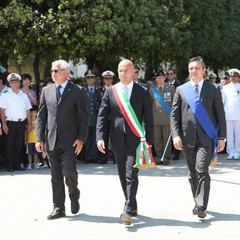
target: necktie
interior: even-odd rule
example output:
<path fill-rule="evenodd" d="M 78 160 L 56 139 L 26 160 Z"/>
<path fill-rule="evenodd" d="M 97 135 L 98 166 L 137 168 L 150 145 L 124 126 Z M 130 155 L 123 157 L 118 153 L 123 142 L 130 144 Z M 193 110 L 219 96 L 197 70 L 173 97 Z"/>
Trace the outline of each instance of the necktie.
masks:
<path fill-rule="evenodd" d="M 199 84 L 195 84 L 195 90 L 194 88 L 196 95 L 197 93 L 198 98 L 199 96 Z"/>
<path fill-rule="evenodd" d="M 57 88 L 57 101 L 58 103 L 61 97 L 61 93 L 60 90 L 62 87 L 60 84 Z"/>
<path fill-rule="evenodd" d="M 127 86 L 124 86 L 124 91 L 128 99 L 129 99 L 128 93 Z"/>

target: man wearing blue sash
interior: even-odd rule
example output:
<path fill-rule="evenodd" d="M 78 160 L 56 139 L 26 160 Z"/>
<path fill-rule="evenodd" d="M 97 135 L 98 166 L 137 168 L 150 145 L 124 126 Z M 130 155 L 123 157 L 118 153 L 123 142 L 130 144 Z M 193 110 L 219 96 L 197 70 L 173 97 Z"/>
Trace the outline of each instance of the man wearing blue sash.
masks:
<path fill-rule="evenodd" d="M 170 133 L 170 115 L 172 102 L 175 92 L 175 88 L 164 83 L 166 78 L 163 70 L 160 70 L 155 73 L 155 85 L 151 87 L 149 92 L 151 97 L 153 101 L 153 108 L 154 130 L 154 147 L 156 155 L 154 159 L 156 165 L 162 164 L 164 165 L 168 165 L 170 160 L 171 152 L 171 144 L 168 144 L 168 140 Z M 166 151 L 163 150 L 166 148 Z"/>
<path fill-rule="evenodd" d="M 189 170 L 189 180 L 193 196 L 195 202 L 195 206 L 192 213 L 200 218 L 205 218 L 209 198 L 210 186 L 209 166 L 216 153 L 221 151 L 225 148 L 226 134 L 226 124 L 225 115 L 220 90 L 210 83 L 203 80 L 203 78 L 205 71 L 205 64 L 201 57 L 194 57 L 188 61 L 188 66 L 190 81 L 178 87 L 176 91 L 172 106 L 171 119 L 171 127 L 174 147 L 179 150 L 183 150 Z"/>

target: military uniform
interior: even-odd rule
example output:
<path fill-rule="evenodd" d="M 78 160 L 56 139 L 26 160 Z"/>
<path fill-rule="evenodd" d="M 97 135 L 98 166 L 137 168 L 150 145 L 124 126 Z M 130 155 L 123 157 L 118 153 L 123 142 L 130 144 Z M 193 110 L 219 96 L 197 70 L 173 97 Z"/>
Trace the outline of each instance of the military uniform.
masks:
<path fill-rule="evenodd" d="M 156 91 L 160 94 L 169 107 L 170 109 L 175 92 L 175 88 L 173 86 L 169 86 L 165 84 L 164 84 L 160 87 L 159 85 L 153 86 L 150 89 L 150 95 L 153 101 L 153 109 L 154 131 L 154 146 L 155 152 L 158 158 L 162 158 L 162 156 L 170 134 L 170 117 L 161 105 L 153 93 L 153 87 L 156 87 Z M 169 143 L 163 160 L 163 164 L 168 165 L 170 160 L 171 152 L 171 144 Z M 156 163 L 156 164 L 160 164 L 159 159 Z M 163 75 L 160 75 L 158 72 L 158 77 Z"/>
<path fill-rule="evenodd" d="M 86 142 L 84 148 L 84 159 L 85 163 L 94 163 L 98 162 L 99 158 L 99 152 L 96 145 L 96 125 L 97 117 L 101 101 L 101 89 L 97 86 L 96 85 L 90 86 L 88 85 L 84 87 L 83 86 L 82 91 L 84 91 L 86 97 L 86 101 L 88 112 L 88 133 Z M 95 77 L 95 74 L 89 72 L 91 71 L 89 69 L 85 74 L 86 78 L 89 77 Z"/>

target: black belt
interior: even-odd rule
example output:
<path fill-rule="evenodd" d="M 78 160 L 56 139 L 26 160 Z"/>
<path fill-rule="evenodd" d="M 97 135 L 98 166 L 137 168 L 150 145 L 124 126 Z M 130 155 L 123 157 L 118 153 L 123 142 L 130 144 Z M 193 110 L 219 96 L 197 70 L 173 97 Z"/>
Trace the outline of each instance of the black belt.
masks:
<path fill-rule="evenodd" d="M 22 122 L 26 120 L 27 119 L 17 118 L 8 118 L 7 116 L 6 120 L 9 121 L 18 122 Z"/>

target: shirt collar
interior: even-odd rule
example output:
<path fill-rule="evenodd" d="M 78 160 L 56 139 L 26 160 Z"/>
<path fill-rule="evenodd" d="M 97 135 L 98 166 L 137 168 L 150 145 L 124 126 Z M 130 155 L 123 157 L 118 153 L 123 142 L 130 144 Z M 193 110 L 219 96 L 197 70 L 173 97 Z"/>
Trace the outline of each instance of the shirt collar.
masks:
<path fill-rule="evenodd" d="M 61 84 L 56 84 L 56 88 L 57 87 L 60 85 L 61 85 L 63 90 L 66 86 L 68 82 L 68 80 L 63 83 Z"/>
<path fill-rule="evenodd" d="M 196 83 L 191 80 L 190 79 L 191 84 L 193 87 L 197 84 L 198 84 L 200 89 L 201 89 L 204 82 L 203 78 L 200 82 Z"/>
<path fill-rule="evenodd" d="M 135 82 L 131 81 L 128 85 L 125 85 L 120 82 L 119 83 L 122 87 L 122 88 L 126 86 L 129 90 L 132 90 L 133 86 L 133 83 Z"/>

